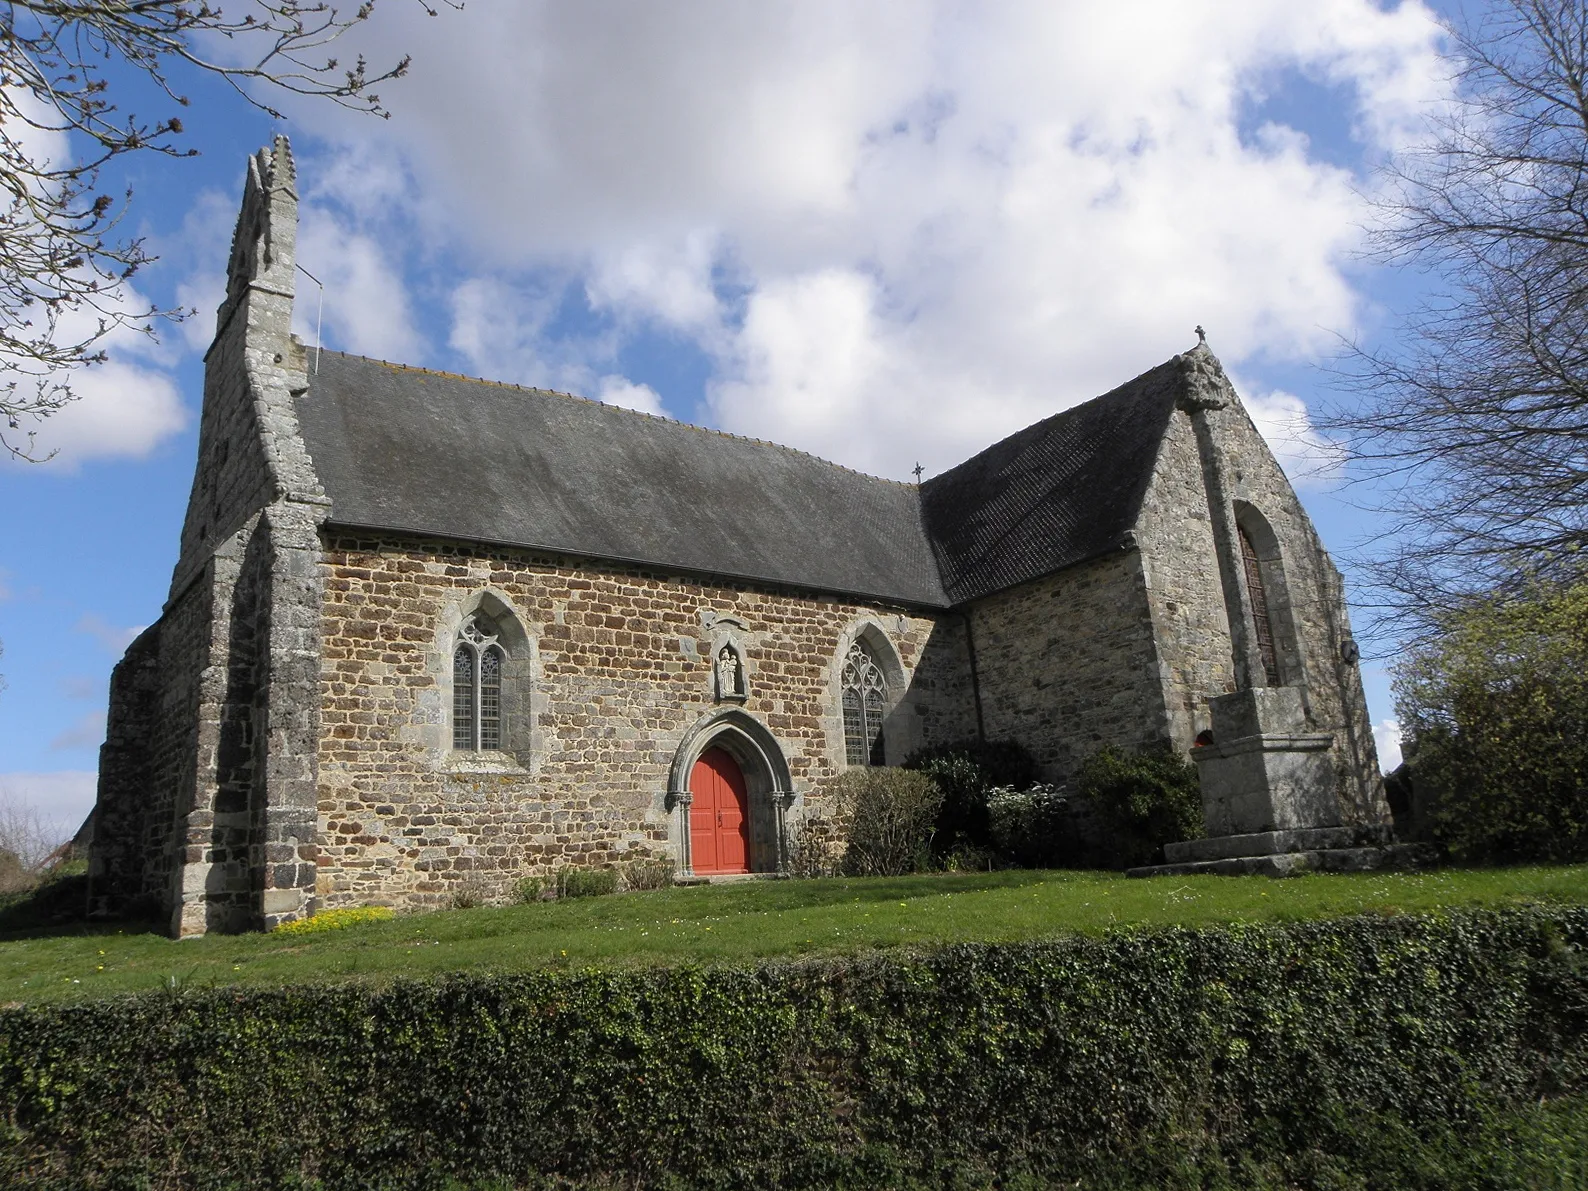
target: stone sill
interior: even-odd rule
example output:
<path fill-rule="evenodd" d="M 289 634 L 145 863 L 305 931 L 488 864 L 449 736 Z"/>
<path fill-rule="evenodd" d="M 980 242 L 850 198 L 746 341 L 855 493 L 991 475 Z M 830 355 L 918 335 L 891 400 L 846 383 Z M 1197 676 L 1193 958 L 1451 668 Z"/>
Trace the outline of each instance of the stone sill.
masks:
<path fill-rule="evenodd" d="M 531 776 L 531 771 L 523 766 L 517 757 L 510 753 L 493 751 L 463 754 L 449 754 L 441 762 L 439 768 L 444 773 L 458 775 L 476 775 Z"/>

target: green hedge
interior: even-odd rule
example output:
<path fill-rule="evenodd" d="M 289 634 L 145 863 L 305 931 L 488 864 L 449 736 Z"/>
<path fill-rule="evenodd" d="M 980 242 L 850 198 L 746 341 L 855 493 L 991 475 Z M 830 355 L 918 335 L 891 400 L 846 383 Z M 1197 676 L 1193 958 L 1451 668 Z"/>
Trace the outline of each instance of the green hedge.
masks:
<path fill-rule="evenodd" d="M 372 989 L 352 983 L 263 991 L 224 988 L 0 1011 L 0 1102 L 5 1108 L 0 1184 L 42 1187 L 441 1187 L 462 1184 L 745 1187 L 1045 1185 L 1061 1177 L 1097 1186 L 1457 1187 L 1481 1137 L 1496 1152 L 1532 1145 L 1542 1157 L 1519 1177 L 1541 1186 L 1540 1168 L 1582 1185 L 1588 1113 L 1548 1114 L 1584 1091 L 1588 1062 L 1588 975 L 1581 966 L 1588 909 L 1559 908 L 1188 930 L 1133 931 L 1025 945 L 979 945 L 740 969 L 687 969 L 465 976 Z M 1471 1185 L 1503 1186 L 1485 1166 Z"/>

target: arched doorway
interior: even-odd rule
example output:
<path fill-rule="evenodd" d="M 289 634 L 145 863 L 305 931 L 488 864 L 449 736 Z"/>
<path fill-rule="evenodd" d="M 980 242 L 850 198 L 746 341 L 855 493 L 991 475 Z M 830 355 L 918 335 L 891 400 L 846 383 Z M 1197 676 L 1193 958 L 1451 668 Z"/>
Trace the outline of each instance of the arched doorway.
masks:
<path fill-rule="evenodd" d="M 704 874 L 744 873 L 749 871 L 749 823 L 748 790 L 743 772 L 736 760 L 724 748 L 712 747 L 703 752 L 695 763 L 691 774 L 689 820 L 691 858 L 694 872 Z"/>
<path fill-rule="evenodd" d="M 740 706 L 719 707 L 704 715 L 685 731 L 674 752 L 663 807 L 668 812 L 678 811 L 669 827 L 681 873 L 780 872 L 787 867 L 785 815 L 795 799 L 789 766 L 773 733 Z M 717 831 L 717 810 L 722 810 L 722 832 Z"/>

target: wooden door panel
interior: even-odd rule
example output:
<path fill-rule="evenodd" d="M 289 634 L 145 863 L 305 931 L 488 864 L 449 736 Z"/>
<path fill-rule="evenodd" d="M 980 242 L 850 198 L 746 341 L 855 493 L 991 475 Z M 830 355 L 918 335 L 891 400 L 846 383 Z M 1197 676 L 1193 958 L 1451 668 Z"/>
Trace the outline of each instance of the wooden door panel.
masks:
<path fill-rule="evenodd" d="M 747 787 L 738 764 L 725 750 L 714 748 L 704 752 L 692 770 L 690 824 L 692 868 L 698 873 L 725 873 L 748 872 L 748 806 Z"/>

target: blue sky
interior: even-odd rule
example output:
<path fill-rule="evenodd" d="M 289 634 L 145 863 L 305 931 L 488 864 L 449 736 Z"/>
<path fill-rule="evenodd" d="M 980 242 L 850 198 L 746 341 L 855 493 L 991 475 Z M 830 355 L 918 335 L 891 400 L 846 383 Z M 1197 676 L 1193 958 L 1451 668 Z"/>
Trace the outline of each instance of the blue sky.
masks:
<path fill-rule="evenodd" d="M 385 4 L 351 44 L 378 64 L 412 52 L 412 75 L 381 87 L 390 122 L 296 102 L 280 125 L 204 78 L 179 79 L 195 102 L 183 115 L 197 159 L 139 158 L 125 174 L 136 195 L 126 222 L 162 257 L 132 282 L 145 299 L 200 308 L 189 323 L 164 328 L 158 345 L 119 339 L 73 409 L 36 428 L 58 457 L 43 465 L 0 464 L 0 497 L 11 514 L 0 542 L 0 786 L 66 824 L 90 807 L 110 669 L 132 635 L 160 614 L 192 473 L 201 371 L 247 154 L 281 130 L 293 138 L 304 202 L 299 261 L 325 282 L 323 340 L 329 346 L 410 363 L 557 388 L 802 447 L 850 466 L 902 480 L 919 460 L 931 475 L 1029 422 L 1102 392 L 1191 345 L 1199 322 L 1298 485 L 1323 537 L 1342 559 L 1376 528 L 1308 418 L 1328 391 L 1319 367 L 1344 336 L 1381 340 L 1422 281 L 1359 258 L 1377 162 L 1415 143 L 1446 94 L 1434 8 L 1360 0 L 1141 0 L 1124 6 L 1042 0 L 768 3 L 476 3 L 430 20 L 417 4 Z M 1371 710 L 1388 744 L 1393 708 L 1382 663 L 1366 667 Z M 300 334 L 313 338 L 318 293 L 305 281 L 297 299 Z"/>

